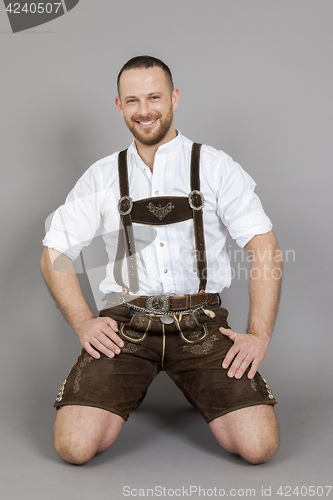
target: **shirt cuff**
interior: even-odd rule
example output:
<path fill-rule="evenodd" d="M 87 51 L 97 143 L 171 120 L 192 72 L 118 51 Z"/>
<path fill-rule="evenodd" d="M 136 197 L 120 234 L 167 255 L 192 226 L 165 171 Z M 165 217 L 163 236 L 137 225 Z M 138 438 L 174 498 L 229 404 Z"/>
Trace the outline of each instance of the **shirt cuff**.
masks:
<path fill-rule="evenodd" d="M 68 243 L 66 236 L 61 232 L 56 232 L 52 231 L 52 232 L 47 233 L 45 237 L 42 242 L 44 246 L 54 249 L 67 256 L 73 261 L 78 257 L 82 249 L 81 245 L 69 245 L 69 241 Z"/>
<path fill-rule="evenodd" d="M 260 234 L 264 234 L 268 232 L 273 228 L 272 224 L 270 220 L 267 216 L 261 209 L 258 209 L 246 214 L 234 221 L 229 225 L 228 229 L 231 236 L 237 243 L 243 249 L 247 243 L 255 236 Z"/>

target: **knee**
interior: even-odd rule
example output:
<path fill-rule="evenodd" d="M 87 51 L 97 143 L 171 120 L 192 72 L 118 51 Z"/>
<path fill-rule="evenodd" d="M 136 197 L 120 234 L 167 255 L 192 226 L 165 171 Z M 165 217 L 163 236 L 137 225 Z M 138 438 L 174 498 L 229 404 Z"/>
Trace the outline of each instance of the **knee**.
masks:
<path fill-rule="evenodd" d="M 251 443 L 251 447 L 245 447 L 239 451 L 239 455 L 247 462 L 252 465 L 257 465 L 262 464 L 270 460 L 274 456 L 278 449 L 278 436 L 265 442 Z"/>
<path fill-rule="evenodd" d="M 54 446 L 56 451 L 60 458 L 69 463 L 75 465 L 82 465 L 86 463 L 92 459 L 96 453 L 97 450 L 94 450 L 91 446 L 87 446 L 83 443 L 75 442 L 68 439 L 65 440 L 55 437 L 54 442 Z"/>

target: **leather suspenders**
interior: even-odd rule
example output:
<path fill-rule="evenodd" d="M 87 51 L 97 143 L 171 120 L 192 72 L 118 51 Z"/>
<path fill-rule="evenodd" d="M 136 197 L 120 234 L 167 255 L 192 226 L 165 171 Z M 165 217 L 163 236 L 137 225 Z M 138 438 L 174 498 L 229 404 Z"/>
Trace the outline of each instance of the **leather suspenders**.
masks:
<path fill-rule="evenodd" d="M 126 252 L 127 260 L 129 286 L 129 291 L 136 293 L 139 289 L 139 283 L 137 263 L 134 237 L 132 223 L 132 218 L 131 214 L 133 207 L 133 202 L 129 195 L 128 173 L 127 164 L 127 150 L 119 152 L 118 161 L 119 184 L 121 197 L 118 203 L 118 210 L 120 214 L 123 231 L 119 230 L 118 244 L 114 272 L 115 281 L 122 286 L 124 292 L 126 293 L 128 287 L 123 283 L 122 273 L 123 259 Z"/>
<path fill-rule="evenodd" d="M 205 290 L 207 281 L 207 267 L 203 220 L 203 213 L 204 199 L 200 189 L 200 154 L 201 144 L 194 143 L 192 147 L 191 160 L 191 192 L 188 197 L 189 203 L 192 209 L 194 226 L 194 230 L 197 258 L 197 273 L 199 280 L 199 291 Z"/>
<path fill-rule="evenodd" d="M 127 292 L 128 288 L 124 283 L 122 276 L 123 259 L 126 253 L 130 292 L 135 293 L 139 291 L 139 283 L 137 261 L 134 236 L 132 222 L 151 225 L 162 225 L 175 223 L 193 218 L 197 260 L 197 273 L 199 280 L 199 291 L 205 291 L 207 279 L 207 268 L 203 221 L 203 213 L 204 199 L 200 189 L 200 154 L 201 144 L 193 143 L 191 157 L 191 191 L 187 197 L 170 196 L 149 198 L 133 201 L 129 195 L 129 189 L 127 163 L 127 150 L 121 151 L 118 158 L 118 170 L 119 174 L 120 198 L 118 205 L 123 231 L 119 231 L 118 245 L 114 270 L 115 281 Z"/>

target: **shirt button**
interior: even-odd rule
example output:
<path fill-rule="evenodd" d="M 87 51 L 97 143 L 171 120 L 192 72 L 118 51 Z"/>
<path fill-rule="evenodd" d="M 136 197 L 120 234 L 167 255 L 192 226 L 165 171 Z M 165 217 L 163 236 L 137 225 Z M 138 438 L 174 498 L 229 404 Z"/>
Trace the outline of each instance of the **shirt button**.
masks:
<path fill-rule="evenodd" d="M 156 189 L 155 194 L 158 195 L 159 193 L 158 189 L 157 191 Z"/>
<path fill-rule="evenodd" d="M 164 271 L 165 274 L 169 272 L 168 271 L 166 268 Z"/>
<path fill-rule="evenodd" d="M 160 245 L 162 248 L 164 245 L 164 243 L 161 242 Z"/>
<path fill-rule="evenodd" d="M 146 169 L 144 167 L 143 172 L 146 172 Z"/>

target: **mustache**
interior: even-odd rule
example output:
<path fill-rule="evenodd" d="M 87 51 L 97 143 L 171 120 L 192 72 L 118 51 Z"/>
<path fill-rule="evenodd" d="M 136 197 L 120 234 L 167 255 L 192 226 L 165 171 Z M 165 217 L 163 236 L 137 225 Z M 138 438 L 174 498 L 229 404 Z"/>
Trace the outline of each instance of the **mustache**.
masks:
<path fill-rule="evenodd" d="M 143 122 L 155 120 L 155 119 L 160 118 L 160 115 L 145 115 L 147 116 L 139 115 L 134 115 L 132 118 L 133 121 L 136 121 Z"/>

